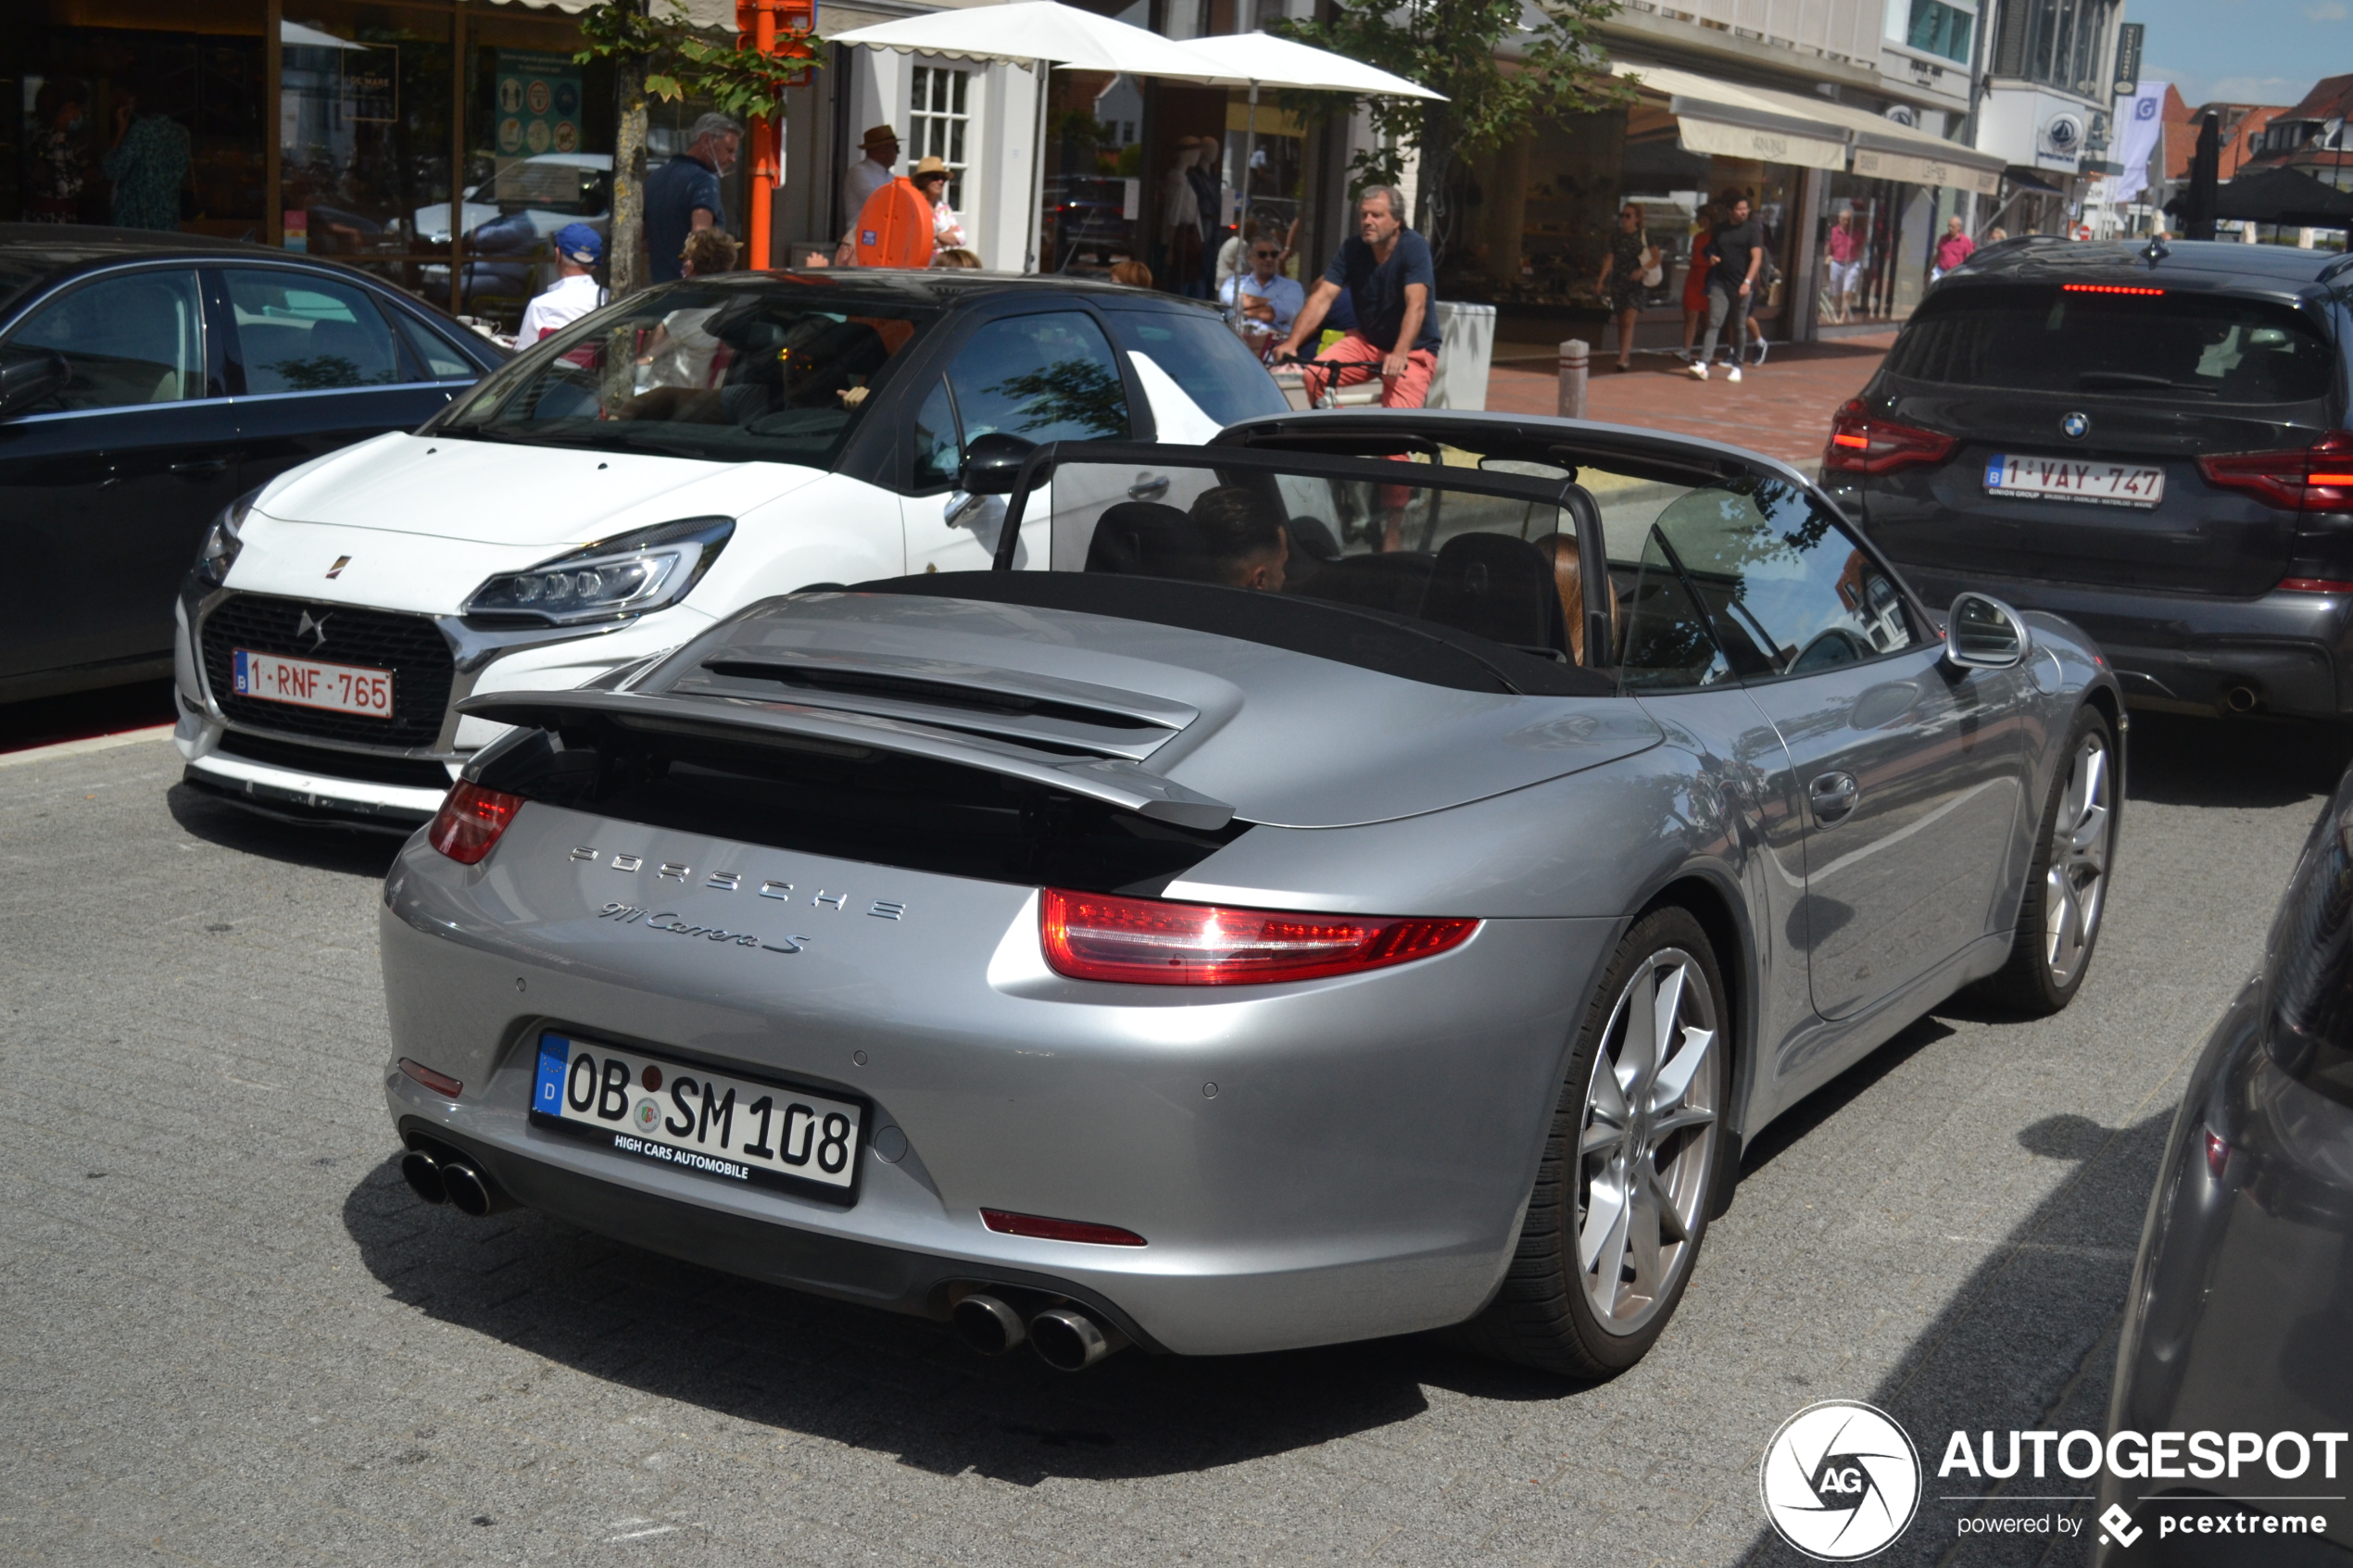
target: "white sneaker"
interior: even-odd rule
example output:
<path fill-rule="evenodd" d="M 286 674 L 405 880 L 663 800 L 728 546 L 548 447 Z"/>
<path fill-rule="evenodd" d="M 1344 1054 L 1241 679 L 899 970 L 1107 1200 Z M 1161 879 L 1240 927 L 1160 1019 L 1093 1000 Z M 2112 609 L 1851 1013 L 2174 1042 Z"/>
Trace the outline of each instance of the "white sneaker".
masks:
<path fill-rule="evenodd" d="M 1703 382 L 1709 379 L 1709 369 L 1705 363 L 1694 362 L 1687 366 L 1687 371 L 1692 379 Z"/>
<path fill-rule="evenodd" d="M 1728 368 L 1727 380 L 1732 383 L 1740 383 L 1743 379 L 1743 372 L 1741 368 L 1737 363 Z"/>

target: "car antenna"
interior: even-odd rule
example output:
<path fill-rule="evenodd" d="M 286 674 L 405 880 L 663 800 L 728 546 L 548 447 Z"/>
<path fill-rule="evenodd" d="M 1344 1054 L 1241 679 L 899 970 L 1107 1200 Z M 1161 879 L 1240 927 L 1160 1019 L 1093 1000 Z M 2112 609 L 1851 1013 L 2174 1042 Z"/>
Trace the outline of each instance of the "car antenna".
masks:
<path fill-rule="evenodd" d="M 2161 234 L 2153 232 L 2146 246 L 2140 254 L 2153 270 L 2158 262 L 2171 254 Z"/>

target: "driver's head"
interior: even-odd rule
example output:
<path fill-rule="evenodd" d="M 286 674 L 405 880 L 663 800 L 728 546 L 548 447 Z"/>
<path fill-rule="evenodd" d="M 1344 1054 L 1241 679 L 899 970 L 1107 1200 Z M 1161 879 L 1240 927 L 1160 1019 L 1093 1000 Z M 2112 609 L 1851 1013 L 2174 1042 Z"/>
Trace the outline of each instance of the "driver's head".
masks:
<path fill-rule="evenodd" d="M 1290 546 L 1281 517 L 1269 503 L 1243 486 L 1225 485 L 1206 490 L 1193 504 L 1189 514 L 1208 580 L 1245 589 L 1277 592 L 1284 587 L 1284 568 Z"/>

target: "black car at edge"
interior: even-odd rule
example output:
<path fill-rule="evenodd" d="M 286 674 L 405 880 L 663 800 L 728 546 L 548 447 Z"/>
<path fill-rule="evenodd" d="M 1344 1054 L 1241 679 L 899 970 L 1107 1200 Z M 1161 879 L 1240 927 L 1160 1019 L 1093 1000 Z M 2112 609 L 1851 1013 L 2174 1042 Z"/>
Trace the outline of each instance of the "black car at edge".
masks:
<path fill-rule="evenodd" d="M 27 591 L 0 628 L 0 702 L 64 693 L 170 673 L 174 596 L 209 523 L 229 501 L 296 464 L 390 430 L 415 428 L 507 355 L 485 339 L 360 270 L 260 246 L 193 235 L 74 226 L 0 224 L 0 532 Z"/>
<path fill-rule="evenodd" d="M 2353 714 L 2353 431 L 2348 431 L 2348 310 L 2353 258 L 2278 246 L 2219 243 L 2094 244 L 2039 238 L 1990 246 L 1932 288 L 1863 393 L 1836 413 L 1822 481 L 1932 603 L 1969 587 L 2072 620 L 2100 641 L 2135 706 L 2197 713 L 2257 711 L 2320 719 Z"/>

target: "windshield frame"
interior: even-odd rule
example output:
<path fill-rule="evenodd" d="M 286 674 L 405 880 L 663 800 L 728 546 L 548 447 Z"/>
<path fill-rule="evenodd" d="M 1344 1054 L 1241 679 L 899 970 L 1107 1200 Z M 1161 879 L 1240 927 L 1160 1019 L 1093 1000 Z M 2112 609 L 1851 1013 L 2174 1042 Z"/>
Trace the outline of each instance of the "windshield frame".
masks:
<path fill-rule="evenodd" d="M 811 310 L 829 314 L 874 314 L 906 320 L 914 330 L 907 343 L 886 358 L 867 385 L 867 395 L 835 439 L 824 464 L 797 464 L 834 472 L 880 405 L 887 404 L 907 361 L 923 358 L 927 345 L 940 335 L 950 307 L 862 295 L 851 299 L 805 284 L 779 285 L 774 277 L 739 273 L 705 279 L 686 278 L 648 289 L 623 301 L 611 301 L 536 343 L 518 348 L 510 358 L 417 427 L 416 434 L 560 450 L 621 450 L 638 455 L 728 464 L 794 461 L 782 457 L 696 454 L 662 450 L 654 441 L 610 447 L 537 436 L 526 429 L 500 429 L 494 424 L 495 413 L 552 362 L 611 332 L 616 321 L 610 313 L 623 304 L 639 312 L 673 291 L 717 288 L 735 295 L 761 295 L 807 305 Z M 477 409 L 485 410 L 479 424 L 466 424 Z M 646 319 L 657 321 L 664 312 L 655 311 Z"/>
<path fill-rule="evenodd" d="M 1579 551 L 1588 561 L 1607 559 L 1601 516 L 1591 496 L 1576 481 L 1575 468 L 1558 481 L 1437 462 L 1411 463 L 1260 447 L 1101 441 L 1046 443 L 1026 456 L 1009 495 L 990 571 L 1013 572 L 1027 500 L 1063 463 L 1173 467 L 1274 474 L 1302 474 L 1382 485 L 1401 483 L 1400 466 L 1415 475 L 1413 485 L 1555 507 L 1573 518 Z M 1590 629 L 1598 615 L 1604 629 L 1610 621 L 1606 572 L 1582 573 L 1583 612 Z M 1610 638 L 1585 637 L 1586 661 L 1572 667 L 1612 671 Z M 1449 633 L 1443 640 L 1452 641 L 1464 634 Z"/>

